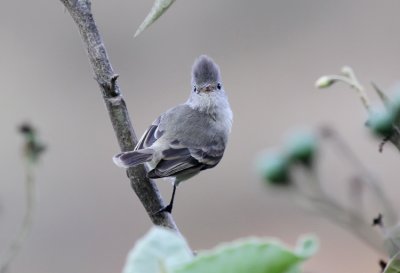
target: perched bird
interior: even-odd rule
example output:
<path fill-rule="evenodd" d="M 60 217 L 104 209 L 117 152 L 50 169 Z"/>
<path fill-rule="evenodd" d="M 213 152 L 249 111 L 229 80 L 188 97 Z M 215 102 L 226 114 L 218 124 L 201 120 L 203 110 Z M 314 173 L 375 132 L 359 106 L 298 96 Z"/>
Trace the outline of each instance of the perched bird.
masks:
<path fill-rule="evenodd" d="M 213 60 L 205 55 L 201 55 L 194 63 L 192 70 L 192 89 L 188 100 L 184 103 L 170 109 L 156 119 L 143 135 L 134 150 L 117 154 L 113 159 L 115 164 L 121 167 L 126 168 L 144 163 L 147 168 L 149 178 L 159 178 L 170 177 L 174 178 L 172 196 L 169 204 L 158 212 L 172 212 L 176 188 L 179 183 L 192 177 L 203 170 L 215 167 L 220 161 L 223 155 L 231 129 L 233 115 L 225 92 L 222 83 L 219 67 Z"/>

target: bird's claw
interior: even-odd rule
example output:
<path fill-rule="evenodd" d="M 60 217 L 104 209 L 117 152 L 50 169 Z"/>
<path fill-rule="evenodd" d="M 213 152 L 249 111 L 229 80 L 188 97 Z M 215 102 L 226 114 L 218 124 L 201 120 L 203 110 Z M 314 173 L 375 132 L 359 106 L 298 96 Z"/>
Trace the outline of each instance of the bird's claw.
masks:
<path fill-rule="evenodd" d="M 154 215 L 159 214 L 165 212 L 167 212 L 171 214 L 172 210 L 172 205 L 170 204 L 162 208 L 156 212 L 155 211 Z"/>

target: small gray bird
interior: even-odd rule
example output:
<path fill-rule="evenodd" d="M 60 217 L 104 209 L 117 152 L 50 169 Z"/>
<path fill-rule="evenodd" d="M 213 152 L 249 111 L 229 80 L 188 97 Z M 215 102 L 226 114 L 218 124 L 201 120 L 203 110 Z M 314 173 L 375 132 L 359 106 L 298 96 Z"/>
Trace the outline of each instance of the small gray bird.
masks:
<path fill-rule="evenodd" d="M 170 109 L 156 119 L 143 135 L 134 150 L 117 154 L 113 159 L 115 164 L 121 167 L 126 168 L 144 163 L 147 168 L 149 178 L 154 178 L 174 177 L 173 191 L 170 203 L 158 212 L 167 212 L 171 213 L 176 189 L 179 183 L 192 177 L 203 170 L 215 167 L 220 161 L 223 155 L 231 129 L 233 116 L 222 83 L 218 65 L 206 55 L 202 55 L 195 62 L 192 68 L 192 89 L 189 99 L 184 103 Z"/>

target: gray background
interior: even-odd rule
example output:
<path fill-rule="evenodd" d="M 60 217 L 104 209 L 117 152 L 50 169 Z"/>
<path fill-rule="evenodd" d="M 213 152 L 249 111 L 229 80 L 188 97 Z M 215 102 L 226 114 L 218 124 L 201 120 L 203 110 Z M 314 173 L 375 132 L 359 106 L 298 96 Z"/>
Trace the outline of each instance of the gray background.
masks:
<path fill-rule="evenodd" d="M 299 234 L 313 232 L 321 238 L 321 251 L 304 266 L 311 272 L 378 272 L 377 260 L 382 257 L 347 232 L 319 217 L 305 212 L 287 196 L 268 190 L 257 175 L 254 162 L 260 150 L 282 143 L 282 139 L 294 128 L 312 127 L 327 123 L 337 128 L 362 159 L 380 179 L 398 209 L 398 154 L 389 144 L 383 154 L 377 154 L 378 140 L 371 137 L 364 125 L 366 114 L 354 92 L 341 84 L 323 92 L 314 89 L 314 82 L 322 74 L 338 72 L 343 64 L 354 66 L 361 81 L 366 85 L 373 79 L 387 90 L 397 82 L 399 68 L 399 1 L 249 1 L 207 0 L 177 1 L 168 13 L 135 40 L 132 35 L 151 7 L 151 1 L 116 0 L 112 1 L 93 1 L 93 9 L 116 72 L 120 74 L 120 82 L 136 131 L 140 135 L 159 113 L 185 100 L 190 92 L 190 68 L 195 58 L 202 53 L 210 55 L 218 62 L 234 113 L 234 127 L 224 159 L 217 168 L 207 171 L 183 184 L 178 191 L 174 216 L 193 249 L 210 248 L 218 243 L 252 235 L 278 237 L 292 246 Z M 33 121 L 49 148 L 37 171 L 39 201 L 33 231 L 9 272 L 119 272 L 133 243 L 149 229 L 151 223 L 131 189 L 123 171 L 112 164 L 111 157 L 119 150 L 99 92 L 91 71 L 76 28 L 69 15 L 58 1 L 16 1 L 4 1 L 0 11 L 0 77 L 1 81 L 0 120 L 1 127 L 0 246 L 3 250 L 22 219 L 24 202 L 23 171 L 19 150 L 22 139 L 16 132 L 16 126 L 23 121 Z M 322 175 L 333 191 L 339 192 L 350 169 L 328 148 L 322 159 Z M 158 181 L 164 196 L 169 198 L 171 185 Z"/>

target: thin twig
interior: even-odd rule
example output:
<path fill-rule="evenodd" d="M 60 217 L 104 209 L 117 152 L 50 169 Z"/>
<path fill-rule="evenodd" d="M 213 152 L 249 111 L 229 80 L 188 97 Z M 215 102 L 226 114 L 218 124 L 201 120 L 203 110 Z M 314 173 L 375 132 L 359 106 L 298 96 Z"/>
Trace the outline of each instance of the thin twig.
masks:
<path fill-rule="evenodd" d="M 342 153 L 345 158 L 351 162 L 358 172 L 360 176 L 360 182 L 362 182 L 373 192 L 379 203 L 382 206 L 383 210 L 384 219 L 388 226 L 391 226 L 396 224 L 398 220 L 397 214 L 392 204 L 389 200 L 380 186 L 379 182 L 376 178 L 369 170 L 359 159 L 354 153 L 347 143 L 333 130 L 327 127 L 323 127 L 321 130 L 321 136 L 330 139 L 340 153 Z"/>
<path fill-rule="evenodd" d="M 33 220 L 35 204 L 35 183 L 33 171 L 33 166 L 31 162 L 27 162 L 26 165 L 25 191 L 26 193 L 25 211 L 24 218 L 17 236 L 10 244 L 6 251 L 0 264 L 0 273 L 7 273 L 9 266 L 15 257 L 16 257 L 24 243 L 30 230 L 31 230 Z"/>
<path fill-rule="evenodd" d="M 295 195 L 298 200 L 304 202 L 308 205 L 308 209 L 332 221 L 336 224 L 353 233 L 353 234 L 375 250 L 381 253 L 385 253 L 383 246 L 383 240 L 377 232 L 371 227 L 370 222 L 366 221 L 359 213 L 345 207 L 323 189 L 320 180 L 314 170 L 304 170 L 305 177 L 307 185 L 308 192 L 305 192 L 300 185 L 295 185 L 296 187 Z"/>
<path fill-rule="evenodd" d="M 344 76 L 347 77 L 348 81 L 346 81 L 350 86 L 352 88 L 356 91 L 360 98 L 363 105 L 369 113 L 371 109 L 371 104 L 369 99 L 366 93 L 364 88 L 358 80 L 352 68 L 348 66 L 344 66 L 341 71 Z"/>
<path fill-rule="evenodd" d="M 126 105 L 117 82 L 117 76 L 114 72 L 107 55 L 106 49 L 94 20 L 91 10 L 91 4 L 89 0 L 60 0 L 73 18 L 78 28 L 86 48 L 91 66 L 101 91 L 121 150 L 124 151 L 133 150 L 137 142 L 137 138 L 131 123 Z M 145 208 L 152 222 L 156 225 L 167 227 L 174 230 L 179 233 L 178 229 L 172 217 L 169 213 L 154 213 L 163 208 L 164 204 L 160 194 L 154 182 L 153 182 L 146 177 L 146 172 L 143 166 L 128 168 L 127 173 L 133 189 Z"/>

